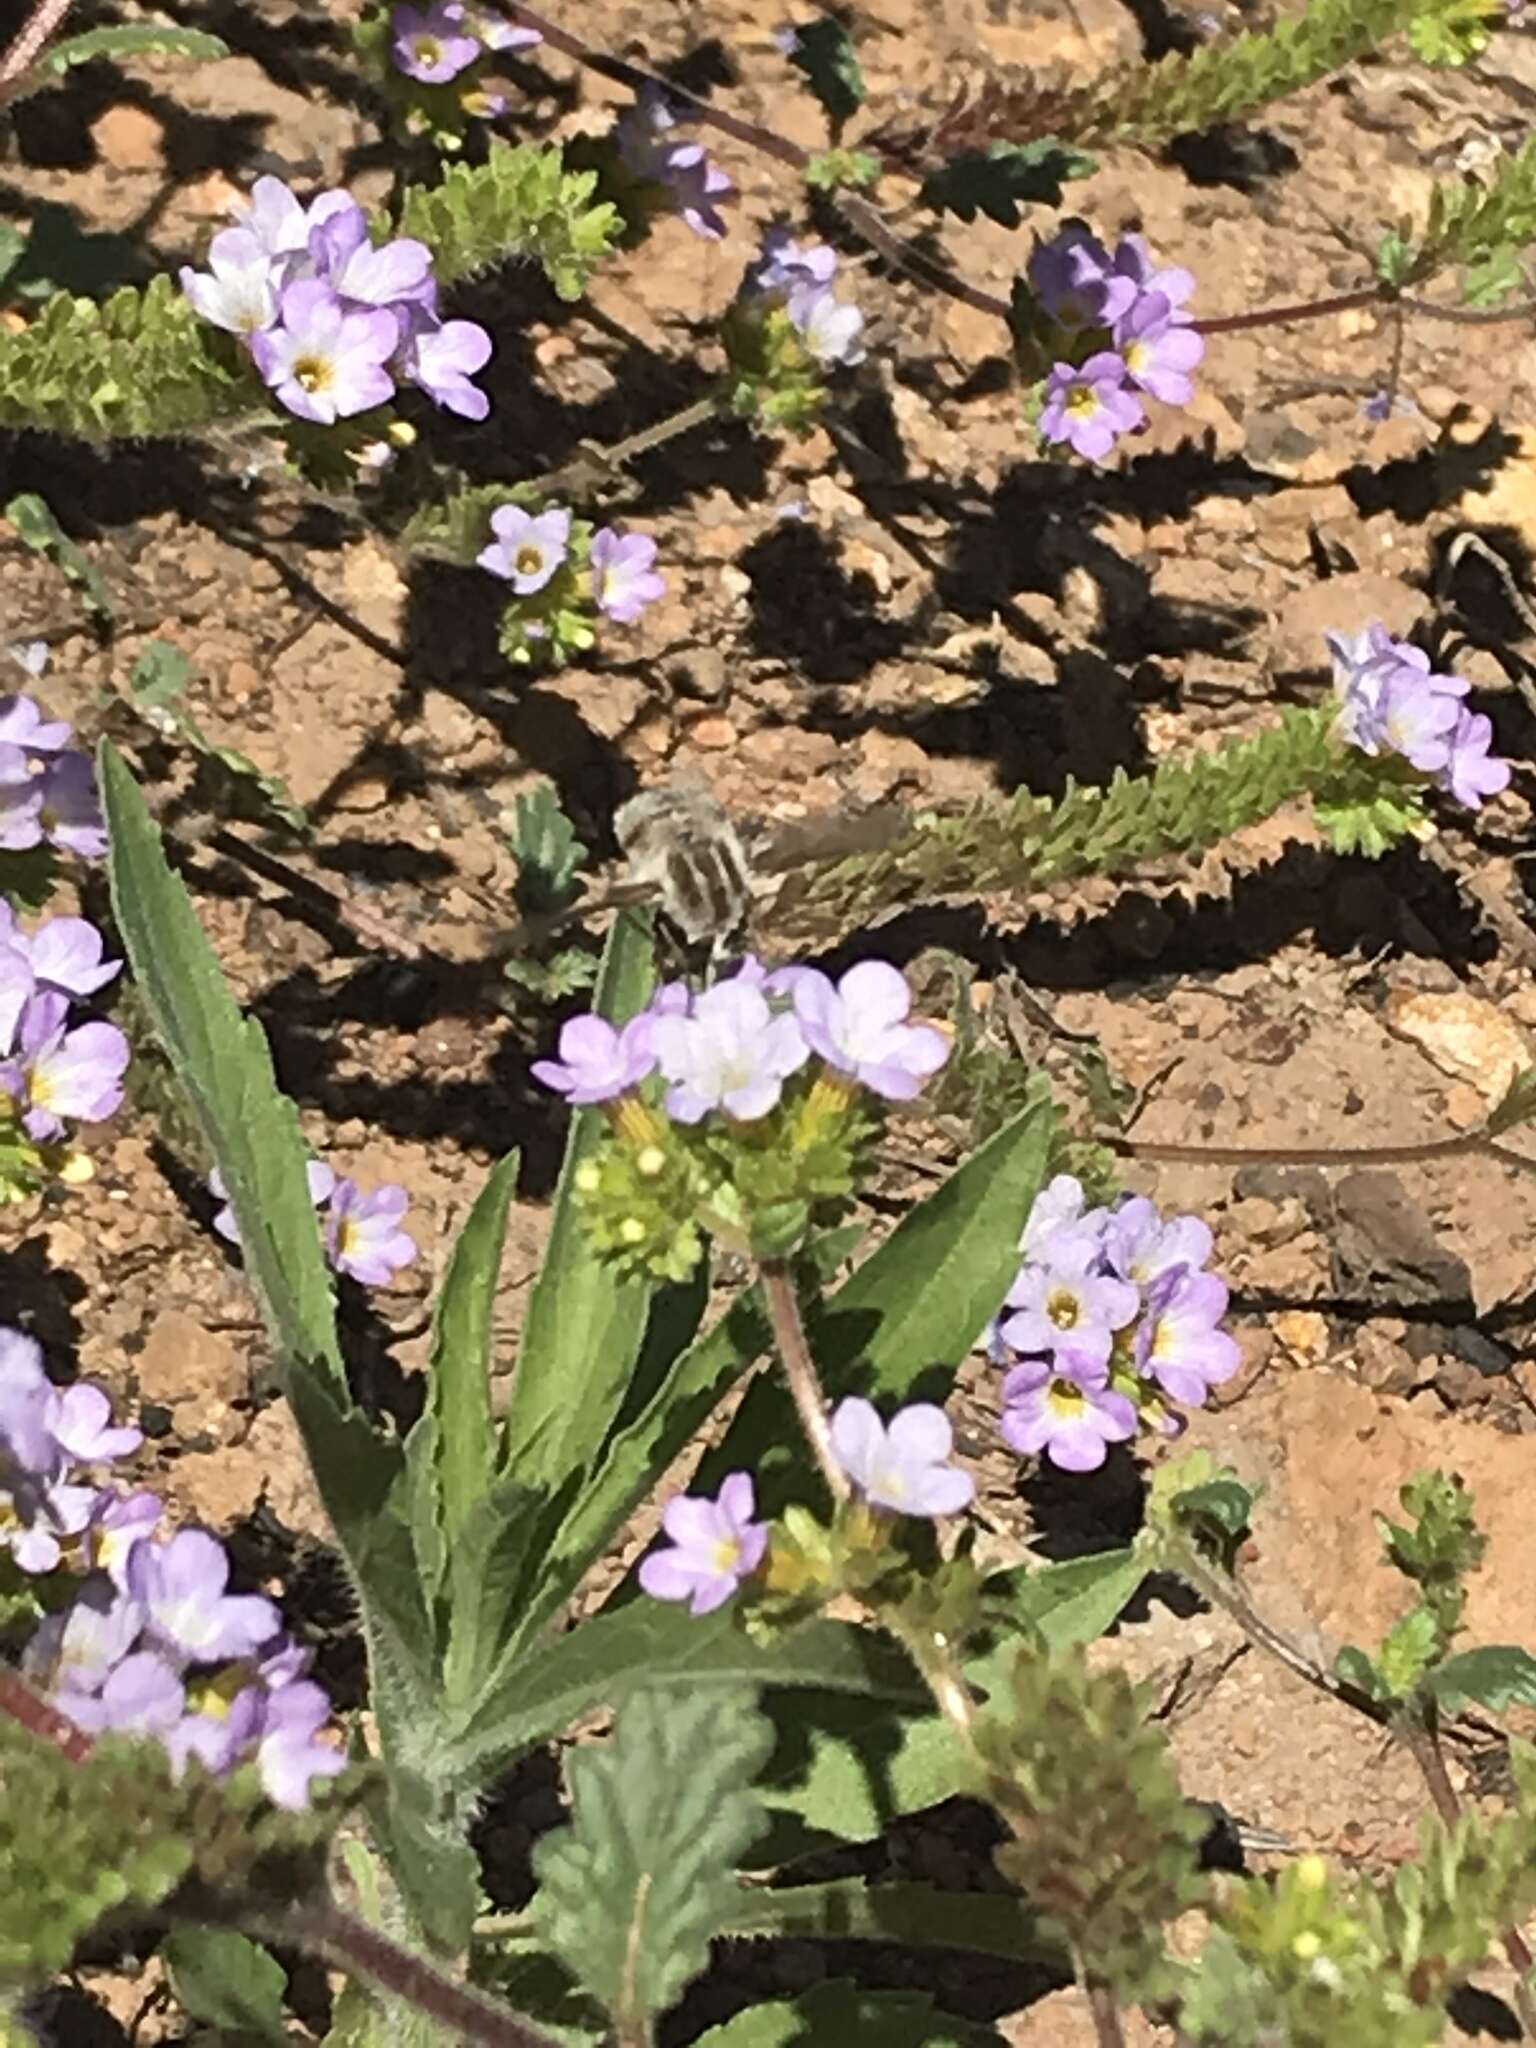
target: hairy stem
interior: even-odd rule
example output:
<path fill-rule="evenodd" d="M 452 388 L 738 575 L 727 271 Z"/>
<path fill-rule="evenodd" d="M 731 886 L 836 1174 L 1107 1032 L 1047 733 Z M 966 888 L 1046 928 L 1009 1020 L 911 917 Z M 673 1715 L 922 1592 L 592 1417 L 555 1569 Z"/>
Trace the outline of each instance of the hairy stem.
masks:
<path fill-rule="evenodd" d="M 1125 2037 L 1120 2018 L 1119 2008 L 1113 1992 L 1107 1985 L 1092 1982 L 1086 1986 L 1090 2011 L 1093 2021 L 1097 2048 L 1126 2048 Z"/>
<path fill-rule="evenodd" d="M 806 1438 L 835 1502 L 841 1504 L 850 1497 L 850 1482 L 833 1449 L 824 1394 L 807 1338 L 793 1275 L 786 1261 L 763 1260 L 760 1269 L 761 1286 L 788 1385 Z"/>
<path fill-rule="evenodd" d="M 445 1972 L 330 1899 L 278 1911 L 237 1909 L 235 1923 L 258 1939 L 284 1943 L 317 1957 L 411 2007 L 478 2048 L 559 2048 L 554 2038 Z"/>
<path fill-rule="evenodd" d="M 1482 1156 L 1523 1171 L 1536 1171 L 1536 1161 L 1504 1146 L 1481 1130 L 1448 1137 L 1396 1145 L 1349 1147 L 1257 1147 L 1193 1145 L 1140 1139 L 1120 1133 L 1095 1133 L 1095 1141 L 1122 1156 L 1163 1163 L 1241 1166 L 1252 1163 L 1329 1166 L 1384 1165 L 1431 1162 L 1462 1156 Z"/>
<path fill-rule="evenodd" d="M 0 105 L 18 92 L 50 39 L 62 24 L 73 0 L 38 0 L 33 12 L 0 60 Z"/>

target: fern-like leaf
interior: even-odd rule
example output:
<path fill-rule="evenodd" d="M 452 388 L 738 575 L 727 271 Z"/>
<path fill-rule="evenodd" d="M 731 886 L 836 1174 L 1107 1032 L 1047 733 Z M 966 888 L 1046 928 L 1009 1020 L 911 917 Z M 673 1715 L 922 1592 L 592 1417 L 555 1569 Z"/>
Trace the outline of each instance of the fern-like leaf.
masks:
<path fill-rule="evenodd" d="M 398 232 L 423 241 L 433 250 L 435 275 L 445 284 L 481 271 L 516 255 L 540 262 L 557 294 L 567 301 L 579 298 L 593 269 L 614 246 L 623 226 L 616 207 L 591 201 L 597 184 L 596 172 L 567 171 L 559 148 L 493 144 L 485 165 L 456 165 L 437 187 L 412 191 L 403 210 Z"/>

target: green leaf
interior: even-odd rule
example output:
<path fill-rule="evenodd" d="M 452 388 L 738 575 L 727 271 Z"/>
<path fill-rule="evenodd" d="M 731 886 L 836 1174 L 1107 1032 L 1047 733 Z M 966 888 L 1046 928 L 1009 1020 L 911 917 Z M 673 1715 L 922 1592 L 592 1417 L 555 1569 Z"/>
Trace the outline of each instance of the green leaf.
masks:
<path fill-rule="evenodd" d="M 798 1691 L 764 1702 L 780 1731 L 779 1747 L 763 1785 L 764 1800 L 777 1816 L 774 1832 L 755 1861 L 787 1861 L 832 1837 L 847 1841 L 870 1841 L 899 1816 L 938 1804 L 972 1782 L 975 1767 L 947 1722 L 933 1712 L 926 1693 L 916 1707 L 897 1702 L 873 1708 L 867 1701 Z M 999 1619 L 992 1644 L 966 1663 L 967 1679 L 985 1696 L 1007 1691 L 1021 1639 L 1036 1638 L 1055 1650 L 1091 1642 L 1109 1628 L 1145 1578 L 1146 1564 L 1131 1550 L 1116 1550 L 1062 1563 L 1004 1573 L 988 1584 L 989 1606 Z"/>
<path fill-rule="evenodd" d="M 1528 1067 L 1519 1071 L 1512 1079 L 1501 1100 L 1490 1114 L 1484 1126 L 1485 1132 L 1491 1136 L 1501 1135 L 1536 1116 L 1536 1067 Z"/>
<path fill-rule="evenodd" d="M 1475 307 L 1495 307 L 1524 284 L 1524 274 L 1514 247 L 1503 247 L 1466 269 L 1462 285 L 1463 304 Z"/>
<path fill-rule="evenodd" d="M 516 799 L 507 841 L 519 865 L 514 894 L 519 908 L 532 915 L 564 909 L 575 893 L 576 879 L 588 851 L 565 812 L 552 784 L 542 783 Z"/>
<path fill-rule="evenodd" d="M 1256 1494 L 1234 1475 L 1228 1474 L 1218 1479 L 1188 1488 L 1177 1495 L 1171 1504 L 1173 1513 L 1182 1521 L 1206 1524 L 1230 1541 L 1242 1537 L 1249 1527 Z"/>
<path fill-rule="evenodd" d="M 858 1878 L 804 1886 L 763 1886 L 744 1889 L 722 1932 L 737 1937 L 830 1941 L 863 1940 L 892 1944 L 905 1949 L 926 1948 L 964 1951 L 1071 1973 L 1070 1952 L 1060 1937 L 1049 1932 L 1025 1901 L 1010 1893 L 945 1890 L 921 1884 L 872 1884 Z"/>
<path fill-rule="evenodd" d="M 1449 1713 L 1459 1712 L 1469 1703 L 1501 1710 L 1515 1705 L 1536 1707 L 1536 1656 L 1519 1646 L 1487 1645 L 1452 1655 L 1430 1673 L 1426 1682 L 1431 1693 Z"/>
<path fill-rule="evenodd" d="M 609 2012 L 621 2040 L 648 2040 L 650 2024 L 709 1963 L 709 1945 L 736 1905 L 736 1863 L 758 1831 L 759 1810 L 750 1786 L 772 1745 L 771 1733 L 748 1690 L 724 1689 L 709 1695 L 639 1690 L 629 1699 L 607 1744 L 574 1749 L 566 1763 L 574 1822 L 542 1842 L 534 1858 L 539 1887 L 531 1914 L 546 1943 Z"/>
<path fill-rule="evenodd" d="M 527 1747 L 563 1731 L 577 1718 L 595 1707 L 619 1708 L 628 1696 L 644 1685 L 713 1693 L 720 1687 L 770 1685 L 850 1692 L 918 1709 L 928 1697 L 907 1658 L 877 1632 L 822 1620 L 797 1628 L 780 1641 L 762 1646 L 745 1635 L 727 1611 L 701 1620 L 675 1607 L 645 1600 L 582 1622 L 567 1634 L 520 1657 L 467 1720 L 453 1746 L 455 1768 L 484 1779 Z"/>
<path fill-rule="evenodd" d="M 803 75 L 837 135 L 866 98 L 866 87 L 853 42 L 844 24 L 829 13 L 812 22 L 791 29 L 793 40 L 787 52 L 790 63 Z"/>
<path fill-rule="evenodd" d="M 495 1475 L 496 1449 L 490 1398 L 492 1326 L 508 1212 L 518 1177 L 519 1154 L 513 1151 L 495 1166 L 458 1238 L 435 1311 L 433 1352 L 429 1371 L 430 1411 L 436 1424 L 435 1449 L 442 1531 L 450 1557 L 478 1512 Z"/>
<path fill-rule="evenodd" d="M 210 740 L 185 702 L 186 686 L 197 670 L 183 652 L 171 643 L 153 639 L 141 650 L 128 679 L 131 704 L 160 735 L 188 746 L 220 775 L 214 806 L 221 814 L 232 809 L 239 816 L 249 808 L 246 798 L 251 790 L 294 831 L 304 835 L 312 828 L 309 813 L 296 801 L 283 777 L 263 771 L 243 752 Z"/>
<path fill-rule="evenodd" d="M 101 58 L 114 60 L 143 55 L 167 55 L 194 60 L 215 60 L 230 56 L 229 46 L 218 37 L 205 32 L 166 25 L 148 24 L 102 27 L 54 44 L 41 59 L 41 68 L 62 76 L 72 67 Z"/>
<path fill-rule="evenodd" d="M 109 626 L 116 616 L 116 602 L 109 583 L 81 549 L 67 536 L 45 499 L 31 492 L 15 496 L 4 506 L 4 516 L 13 523 L 22 542 L 54 562 L 80 590 L 88 607 L 101 622 Z"/>
<path fill-rule="evenodd" d="M 1389 1696 L 1388 1689 L 1369 1654 L 1357 1646 L 1350 1645 L 1341 1649 L 1335 1657 L 1334 1670 L 1338 1678 L 1372 1700 L 1381 1701 Z"/>
<path fill-rule="evenodd" d="M 1047 1098 L 1037 1098 L 899 1224 L 826 1305 L 807 1314 L 809 1340 L 829 1401 L 854 1392 L 893 1406 L 912 1398 L 919 1385 L 926 1398 L 943 1401 L 958 1368 L 997 1309 L 1017 1271 L 1019 1234 L 1047 1168 L 1054 1113 Z M 759 1475 L 759 1503 L 774 1514 L 789 1500 L 814 1500 L 818 1483 L 799 1447 L 798 1423 L 779 1374 L 766 1374 L 752 1385 L 722 1443 L 702 1462 L 697 1486 L 712 1493 L 730 1470 L 747 1469 Z"/>
<path fill-rule="evenodd" d="M 531 1293 L 503 1434 L 504 1468 L 526 1484 L 558 1489 L 586 1467 L 607 1434 L 640 1351 L 651 1289 L 634 1281 L 618 1279 L 592 1248 L 576 1204 L 575 1178 L 585 1160 L 602 1142 L 609 1126 L 603 1110 L 594 1107 L 574 1115 L 555 1198 L 553 1221 L 543 1265 Z M 649 917 L 626 911 L 617 918 L 607 943 L 592 1007 L 606 1018 L 622 1024 L 644 1007 L 655 979 Z"/>
<path fill-rule="evenodd" d="M 1002 2048 L 1002 2036 L 987 2026 L 953 2018 L 936 2010 L 924 1994 L 901 1992 L 870 1992 L 846 1981 L 820 1984 L 797 1999 L 753 2006 L 698 2038 L 694 2048 Z"/>
<path fill-rule="evenodd" d="M 921 202 L 941 212 L 949 212 L 968 224 L 981 214 L 1007 228 L 1017 228 L 1021 221 L 1021 205 L 1061 206 L 1064 181 L 1089 176 L 1096 167 L 1094 158 L 1078 148 L 1047 137 L 1023 143 L 994 141 L 984 149 L 964 151 L 925 177 L 919 196 Z"/>
<path fill-rule="evenodd" d="M 219 2028 L 257 2035 L 281 2048 L 287 2038 L 281 2007 L 287 1983 L 287 1973 L 263 1947 L 232 1929 L 182 1924 L 173 1928 L 162 1943 L 162 1953 L 169 1966 L 175 1996 L 193 2018 Z"/>

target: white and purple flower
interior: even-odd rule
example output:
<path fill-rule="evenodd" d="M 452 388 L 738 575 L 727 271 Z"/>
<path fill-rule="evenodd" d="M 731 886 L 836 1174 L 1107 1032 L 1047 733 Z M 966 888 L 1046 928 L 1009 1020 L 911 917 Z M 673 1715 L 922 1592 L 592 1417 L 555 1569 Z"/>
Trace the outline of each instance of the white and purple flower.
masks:
<path fill-rule="evenodd" d="M 726 1477 L 715 1500 L 679 1495 L 667 1502 L 661 1522 L 670 1547 L 655 1550 L 644 1559 L 639 1570 L 640 1585 L 653 1597 L 669 1601 L 687 1601 L 693 1614 L 700 1617 L 722 1607 L 762 1563 L 769 1537 L 768 1525 L 754 1520 L 755 1494 L 751 1476 L 737 1471 Z"/>
<path fill-rule="evenodd" d="M 942 1407 L 916 1402 L 898 1410 L 886 1426 L 870 1401 L 854 1396 L 841 1401 L 830 1417 L 831 1449 L 863 1498 L 874 1506 L 901 1514 L 935 1517 L 959 1513 L 971 1502 L 975 1491 L 973 1478 L 949 1462 L 953 1452 L 953 1429 Z"/>
<path fill-rule="evenodd" d="M 827 976 L 810 968 L 798 972 L 792 990 L 795 1014 L 807 1044 L 831 1067 L 848 1074 L 887 1100 L 910 1101 L 946 1062 L 952 1049 L 946 1035 L 931 1025 L 908 1023 L 912 995 L 903 974 L 887 962 L 865 961 L 848 970 L 835 986 Z"/>

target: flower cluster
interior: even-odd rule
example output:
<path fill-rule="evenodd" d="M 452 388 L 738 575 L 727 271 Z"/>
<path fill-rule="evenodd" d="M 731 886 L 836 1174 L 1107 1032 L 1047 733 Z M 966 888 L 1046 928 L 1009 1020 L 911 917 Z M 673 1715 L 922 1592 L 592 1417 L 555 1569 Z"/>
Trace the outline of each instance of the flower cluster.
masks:
<path fill-rule="evenodd" d="M 618 120 L 613 137 L 620 165 L 642 193 L 647 212 L 676 212 L 695 233 L 712 240 L 724 237 L 727 225 L 718 207 L 736 192 L 732 179 L 712 160 L 703 144 L 678 136 L 679 117 L 658 88 L 648 86 Z"/>
<path fill-rule="evenodd" d="M 507 23 L 488 10 L 471 10 L 456 0 L 436 0 L 424 10 L 407 4 L 395 5 L 390 17 L 390 55 L 397 71 L 420 84 L 443 85 L 455 80 L 487 53 L 532 47 L 543 41 L 540 31 Z M 492 117 L 505 108 L 496 95 L 480 95 L 480 102 L 470 110 Z"/>
<path fill-rule="evenodd" d="M 23 852 L 47 844 L 93 859 L 106 853 L 107 840 L 91 759 L 85 751 L 70 744 L 73 728 L 66 720 L 49 720 L 32 696 L 19 694 L 0 696 L 0 852 Z"/>
<path fill-rule="evenodd" d="M 130 1056 L 127 1038 L 117 1027 L 101 1021 L 71 1023 L 71 1004 L 94 994 L 118 974 L 121 962 L 104 960 L 102 935 L 89 921 L 74 917 L 48 917 L 28 935 L 9 906 L 0 900 L 0 1102 L 32 1142 L 54 1143 L 66 1137 L 69 1122 L 97 1122 L 112 1114 L 123 1100 L 123 1078 Z"/>
<path fill-rule="evenodd" d="M 974 1481 L 950 1462 L 954 1441 L 950 1423 L 941 1407 L 919 1402 L 900 1409 L 886 1426 L 871 1402 L 855 1397 L 843 1400 L 829 1418 L 832 1449 L 862 1503 L 879 1515 L 902 1514 L 931 1518 L 962 1512 L 974 1495 Z M 735 1471 L 725 1479 L 715 1500 L 675 1495 L 663 1510 L 663 1530 L 669 1544 L 645 1557 L 638 1573 L 643 1590 L 662 1600 L 689 1601 L 692 1614 L 704 1615 L 722 1606 L 762 1565 L 769 1548 L 770 1525 L 755 1520 L 755 1488 L 750 1474 Z"/>
<path fill-rule="evenodd" d="M 1038 429 L 1045 442 L 1067 445 L 1087 460 L 1103 462 L 1120 436 L 1139 430 L 1146 423 L 1144 396 L 1175 406 L 1186 404 L 1194 391 L 1191 376 L 1206 348 L 1186 305 L 1195 283 L 1188 270 L 1156 267 L 1144 237 L 1123 235 L 1112 254 L 1081 220 L 1068 220 L 1049 242 L 1037 244 L 1028 266 L 1028 290 L 1019 303 L 1042 321 L 1053 361 L 1046 376 Z"/>
<path fill-rule="evenodd" d="M 468 419 L 484 420 L 490 407 L 486 395 L 471 381 L 493 352 L 489 333 L 475 322 L 441 318 L 430 250 L 416 239 L 398 238 L 375 245 L 364 209 L 343 190 L 324 191 L 306 207 L 278 178 L 258 178 L 236 225 L 213 238 L 206 273 L 182 268 L 181 287 L 202 318 L 242 339 L 260 375 L 281 405 L 301 419 L 326 425 L 383 406 L 394 398 L 399 380 L 416 385 L 436 404 Z"/>
<path fill-rule="evenodd" d="M 910 1101 L 949 1057 L 949 1040 L 933 1025 L 908 1022 L 911 993 L 900 971 L 886 962 L 862 961 L 834 983 L 819 970 L 796 965 L 770 971 L 749 955 L 735 974 L 696 994 L 677 982 L 663 985 L 647 1010 L 620 1029 L 592 1013 L 571 1019 L 561 1030 L 558 1061 L 536 1061 L 531 1071 L 544 1084 L 579 1105 L 616 1100 L 659 1071 L 667 1083 L 666 1108 L 674 1121 L 694 1125 L 715 1110 L 740 1123 L 762 1118 L 778 1104 L 786 1081 L 815 1054 L 826 1067 L 889 1101 Z"/>
<path fill-rule="evenodd" d="M 620 1027 L 590 1012 L 563 1025 L 556 1059 L 534 1062 L 533 1076 L 576 1106 L 607 1104 L 614 1137 L 582 1162 L 576 1185 L 586 1224 L 599 1251 L 637 1272 L 680 1279 L 694 1268 L 705 1228 L 723 1244 L 781 1257 L 800 1241 L 814 1216 L 834 1214 L 856 1185 L 858 1155 L 874 1129 L 870 1098 L 909 1102 L 949 1056 L 949 1040 L 939 1028 L 909 1019 L 911 994 L 901 973 L 887 962 L 863 961 L 834 982 L 818 970 L 796 965 L 770 971 L 750 956 L 734 974 L 697 993 L 678 981 L 662 986 L 645 1012 Z"/>
<path fill-rule="evenodd" d="M 401 1226 L 410 1202 L 405 1187 L 388 1182 L 367 1194 L 353 1178 L 337 1176 L 329 1165 L 312 1159 L 306 1169 L 311 1202 L 323 1210 L 322 1233 L 327 1256 L 333 1269 L 365 1286 L 383 1286 L 418 1255 L 416 1240 Z M 240 1246 L 239 1227 L 222 1177 L 216 1169 L 209 1186 L 223 1205 L 213 1218 L 213 1228 L 232 1245 Z"/>
<path fill-rule="evenodd" d="M 1427 655 L 1409 643 L 1393 638 L 1379 622 L 1356 634 L 1328 632 L 1325 636 L 1332 654 L 1339 711 L 1336 728 L 1340 736 L 1369 755 L 1393 752 L 1472 809 L 1508 786 L 1512 773 L 1508 762 L 1491 754 L 1492 726 L 1488 716 L 1469 710 L 1463 701 L 1471 686 L 1461 677 L 1433 672 Z"/>
<path fill-rule="evenodd" d="M 477 555 L 478 566 L 510 584 L 514 599 L 502 628 L 504 651 L 526 660 L 534 646 L 573 651 L 592 645 L 591 615 L 594 611 L 616 624 L 630 625 L 666 591 L 665 578 L 654 568 L 658 547 L 651 537 L 606 526 L 594 531 L 562 505 L 536 510 L 511 502 L 496 509 L 490 520 L 493 538 Z"/>
<path fill-rule="evenodd" d="M 99 1389 L 82 1383 L 60 1390 L 47 1379 L 39 1346 L 21 1332 L 0 1328 L 0 1542 L 17 1571 L 38 1577 L 75 1562 L 87 1568 L 71 1604 L 47 1613 L 21 1655 L 22 1675 L 83 1732 L 139 1734 L 160 1740 L 179 1772 L 193 1756 L 219 1776 L 252 1761 L 273 1803 L 298 1810 L 308 1803 L 311 1781 L 345 1768 L 342 1752 L 317 1738 L 331 1710 L 322 1688 L 305 1678 L 309 1657 L 284 1633 L 278 1609 L 266 1597 L 229 1594 L 229 1559 L 210 1533 L 190 1527 L 156 1541 L 163 1506 L 154 1494 L 96 1483 L 89 1474 L 135 1452 L 142 1440 L 139 1429 L 112 1425 L 109 1400 Z"/>
<path fill-rule="evenodd" d="M 1228 1379 L 1240 1363 L 1237 1343 L 1221 1327 L 1229 1292 L 1220 1278 L 1204 1269 L 1212 1247 L 1209 1229 L 1194 1215 L 1165 1219 L 1146 1197 L 1128 1197 L 1114 1207 L 1087 1208 L 1081 1182 L 1061 1174 L 1037 1196 L 1021 1239 L 1022 1265 L 990 1332 L 993 1358 L 1010 1368 L 1003 1382 L 1002 1436 L 1020 1454 L 1044 1454 L 1064 1470 L 1089 1471 L 1103 1464 L 1108 1444 L 1130 1440 L 1144 1423 L 1174 1434 L 1185 1426 L 1177 1408 L 1203 1405 L 1211 1387 Z"/>
<path fill-rule="evenodd" d="M 830 369 L 863 361 L 864 316 L 858 307 L 835 296 L 838 253 L 826 244 L 796 242 L 781 226 L 766 233 L 760 256 L 749 266 L 725 322 L 724 339 L 734 376 L 733 403 L 737 412 L 775 426 L 801 428 L 813 422 L 824 399 L 823 376 Z"/>

